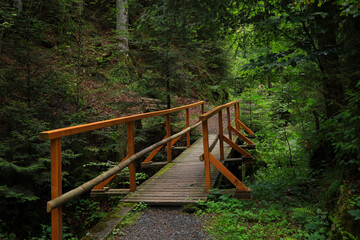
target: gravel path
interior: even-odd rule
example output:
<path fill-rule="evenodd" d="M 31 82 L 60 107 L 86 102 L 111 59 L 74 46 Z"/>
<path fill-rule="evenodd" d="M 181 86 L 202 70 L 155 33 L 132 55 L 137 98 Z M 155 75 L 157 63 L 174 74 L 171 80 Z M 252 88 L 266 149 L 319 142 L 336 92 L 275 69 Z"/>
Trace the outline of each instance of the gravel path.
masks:
<path fill-rule="evenodd" d="M 218 115 L 216 114 L 208 120 L 208 128 L 209 134 L 218 134 Z M 190 117 L 191 115 L 190 121 L 190 125 L 191 125 L 195 124 L 198 120 L 198 116 L 202 115 L 201 114 L 201 109 L 200 107 L 190 108 Z M 223 127 L 227 126 L 227 114 L 225 109 L 224 111 L 223 109 L 222 114 Z M 207 103 L 205 105 L 205 112 L 207 112 L 213 109 L 214 108 Z M 202 132 L 202 126 L 197 127 L 197 128 L 199 132 Z M 231 112 L 231 118 L 233 121 L 233 113 Z M 225 134 L 227 131 L 228 130 L 225 130 Z M 233 108 L 230 110 L 233 111 Z"/>
<path fill-rule="evenodd" d="M 123 235 L 116 239 L 127 240 L 190 240 L 194 239 L 199 240 L 203 240 L 210 239 L 203 228 L 204 217 L 196 217 L 192 214 L 188 214 L 181 211 L 181 208 L 159 207 L 149 207 L 147 209 L 136 223 L 136 224 L 121 230 Z"/>
<path fill-rule="evenodd" d="M 116 239 L 127 240 L 206 240 L 211 239 L 204 229 L 204 223 L 206 219 L 204 216 L 195 216 L 192 214 L 185 213 L 178 207 L 148 207 L 147 209 L 137 221 L 134 225 L 121 229 L 122 235 Z M 216 115 L 209 120 L 209 133 L 218 133 L 218 117 Z M 194 115 L 197 116 L 201 115 L 200 108 L 190 109 L 190 116 Z M 227 118 L 226 111 L 223 111 L 223 125 L 226 125 Z M 195 124 L 198 119 L 197 117 L 190 119 L 190 124 Z M 207 110 L 211 109 L 211 107 L 206 105 Z M 198 130 L 201 132 L 201 125 Z"/>

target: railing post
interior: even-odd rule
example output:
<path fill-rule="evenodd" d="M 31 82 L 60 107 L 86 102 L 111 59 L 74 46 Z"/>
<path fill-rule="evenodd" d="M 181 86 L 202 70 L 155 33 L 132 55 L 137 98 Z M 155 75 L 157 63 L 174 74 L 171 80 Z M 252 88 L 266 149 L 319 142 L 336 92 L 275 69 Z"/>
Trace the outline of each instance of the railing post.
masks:
<path fill-rule="evenodd" d="M 51 199 L 54 199 L 58 197 L 62 194 L 62 171 L 61 148 L 61 138 L 51 140 Z M 62 207 L 59 207 L 51 211 L 52 238 L 54 240 L 62 240 Z"/>
<path fill-rule="evenodd" d="M 220 154 L 220 160 L 224 160 L 224 151 L 223 136 L 223 132 L 222 115 L 222 111 L 221 109 L 218 113 L 218 117 L 219 133 L 219 138 Z"/>
<path fill-rule="evenodd" d="M 128 156 L 130 157 L 135 154 L 134 132 L 134 122 L 132 121 L 127 123 L 127 128 L 128 146 Z M 134 162 L 130 164 L 129 165 L 129 173 L 130 187 L 130 191 L 133 192 L 136 190 L 136 167 Z"/>
<path fill-rule="evenodd" d="M 189 127 L 190 123 L 189 108 L 187 108 L 186 111 L 186 127 Z M 187 141 L 186 145 L 188 149 L 190 146 L 190 131 L 186 133 L 186 137 Z"/>
<path fill-rule="evenodd" d="M 203 139 L 204 158 L 205 176 L 206 190 L 210 190 L 211 188 L 211 183 L 210 168 L 209 149 L 208 130 L 208 124 L 207 120 L 203 120 L 205 121 L 202 121 Z"/>
<path fill-rule="evenodd" d="M 240 126 L 238 122 L 236 121 L 239 120 L 239 112 L 238 103 L 235 103 L 234 106 L 235 117 L 234 115 L 235 119 L 235 126 L 237 130 L 240 130 Z"/>
<path fill-rule="evenodd" d="M 229 139 L 232 140 L 231 126 L 230 111 L 230 107 L 228 107 L 226 108 L 227 114 L 227 121 L 228 129 Z"/>
<path fill-rule="evenodd" d="M 204 104 L 205 103 L 201 104 L 201 111 L 203 115 L 205 113 Z"/>
<path fill-rule="evenodd" d="M 167 114 L 166 117 L 166 137 L 170 137 L 171 135 L 171 129 L 170 114 Z M 172 158 L 171 149 L 171 142 L 168 142 L 167 145 L 167 162 L 171 162 Z"/>

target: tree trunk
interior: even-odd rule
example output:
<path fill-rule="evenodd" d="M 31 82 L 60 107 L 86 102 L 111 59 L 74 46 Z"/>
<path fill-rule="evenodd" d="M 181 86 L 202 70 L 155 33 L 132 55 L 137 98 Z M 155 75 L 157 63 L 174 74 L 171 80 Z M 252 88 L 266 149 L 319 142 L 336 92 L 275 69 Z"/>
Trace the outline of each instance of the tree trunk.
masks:
<path fill-rule="evenodd" d="M 120 51 L 123 52 L 128 52 L 128 4 L 128 0 L 116 0 L 116 7 L 117 13 L 116 22 L 116 26 L 117 38 L 119 39 L 119 43 Z"/>
<path fill-rule="evenodd" d="M 336 22 L 337 11 L 337 7 L 330 2 L 325 2 L 321 8 L 316 8 L 315 11 L 321 12 L 325 12 L 327 16 L 317 15 L 315 19 L 315 33 L 318 45 L 318 49 L 321 53 L 319 57 L 319 61 L 320 68 L 324 75 L 322 78 L 323 88 L 323 94 L 325 101 L 326 113 L 328 118 L 329 118 L 338 113 L 341 107 L 344 103 L 344 94 L 343 83 L 338 77 L 340 66 L 338 55 L 336 36 L 338 26 Z"/>
<path fill-rule="evenodd" d="M 13 0 L 14 4 L 14 7 L 17 8 L 19 13 L 21 13 L 23 9 L 23 7 L 22 0 Z"/>
<path fill-rule="evenodd" d="M 344 56 L 345 62 L 344 60 L 343 67 L 344 71 L 348 76 L 349 80 L 348 87 L 350 89 L 356 89 L 357 82 L 360 80 L 360 73 L 359 69 L 360 63 L 360 57 L 359 59 L 360 53 L 360 16 L 355 17 L 348 17 L 344 25 L 342 35 L 344 38 Z"/>

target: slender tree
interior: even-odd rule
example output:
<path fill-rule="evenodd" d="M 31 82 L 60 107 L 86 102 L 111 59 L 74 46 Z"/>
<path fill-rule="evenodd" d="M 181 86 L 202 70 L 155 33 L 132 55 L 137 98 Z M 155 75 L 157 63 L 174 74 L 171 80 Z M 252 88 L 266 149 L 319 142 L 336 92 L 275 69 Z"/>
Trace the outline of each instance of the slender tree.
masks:
<path fill-rule="evenodd" d="M 116 31 L 117 37 L 119 40 L 119 47 L 121 52 L 127 53 L 129 49 L 128 44 L 128 0 L 116 0 Z"/>

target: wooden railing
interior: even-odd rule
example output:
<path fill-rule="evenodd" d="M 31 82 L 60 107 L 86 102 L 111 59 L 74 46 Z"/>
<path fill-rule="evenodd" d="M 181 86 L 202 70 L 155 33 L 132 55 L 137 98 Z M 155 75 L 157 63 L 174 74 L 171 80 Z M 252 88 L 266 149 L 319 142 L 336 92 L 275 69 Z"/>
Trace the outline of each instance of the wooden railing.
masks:
<path fill-rule="evenodd" d="M 135 191 L 136 187 L 136 171 L 134 161 L 140 157 L 152 151 L 151 155 L 156 155 L 155 151 L 167 143 L 167 161 L 170 162 L 172 158 L 171 147 L 182 135 L 187 134 L 187 147 L 190 147 L 190 130 L 200 125 L 200 122 L 194 125 L 190 126 L 190 118 L 189 109 L 200 105 L 202 114 L 204 111 L 204 100 L 196 103 L 191 104 L 166 110 L 146 113 L 108 120 L 86 124 L 65 128 L 48 131 L 40 133 L 40 140 L 51 140 L 51 200 L 47 204 L 47 212 L 51 211 L 52 225 L 52 239 L 62 239 L 62 205 L 79 196 L 84 193 L 89 191 L 93 188 L 98 189 L 102 188 L 124 168 L 129 166 L 130 182 L 130 191 Z M 127 124 L 128 155 L 116 166 L 84 184 L 62 195 L 62 177 L 61 142 L 62 137 L 69 136 L 94 130 L 117 125 Z M 134 129 L 134 121 L 156 116 L 166 116 L 166 135 L 163 140 L 152 145 L 135 154 Z M 186 110 L 186 127 L 178 133 L 171 136 L 171 127 L 170 114 L 181 111 Z"/>
<path fill-rule="evenodd" d="M 205 172 L 206 190 L 210 190 L 211 186 L 210 163 L 214 165 L 236 188 L 237 192 L 246 192 L 250 193 L 250 189 L 245 186 L 241 181 L 224 166 L 221 161 L 224 160 L 224 142 L 240 153 L 242 156 L 241 162 L 245 163 L 245 160 L 250 160 L 254 157 L 241 147 L 236 144 L 232 139 L 233 132 L 235 134 L 247 144 L 247 146 L 254 147 L 256 146 L 248 137 L 254 137 L 254 133 L 244 124 L 240 120 L 240 107 L 239 105 L 240 101 L 235 101 L 217 107 L 210 111 L 200 116 L 200 119 L 202 123 L 202 130 L 203 140 L 204 156 L 203 154 L 205 168 Z M 212 149 L 215 147 L 216 141 L 210 146 L 209 145 L 208 132 L 209 134 L 208 125 L 208 120 L 216 114 L 218 115 L 218 136 L 216 140 L 219 141 L 220 155 L 220 161 L 213 155 L 211 153 Z M 223 116 L 222 112 L 225 108 L 226 112 L 227 118 L 227 124 L 228 136 L 224 136 L 223 123 Z M 231 107 L 233 107 L 234 111 L 235 129 L 232 125 L 230 110 Z M 241 128 L 250 135 L 247 137 L 240 132 Z"/>

